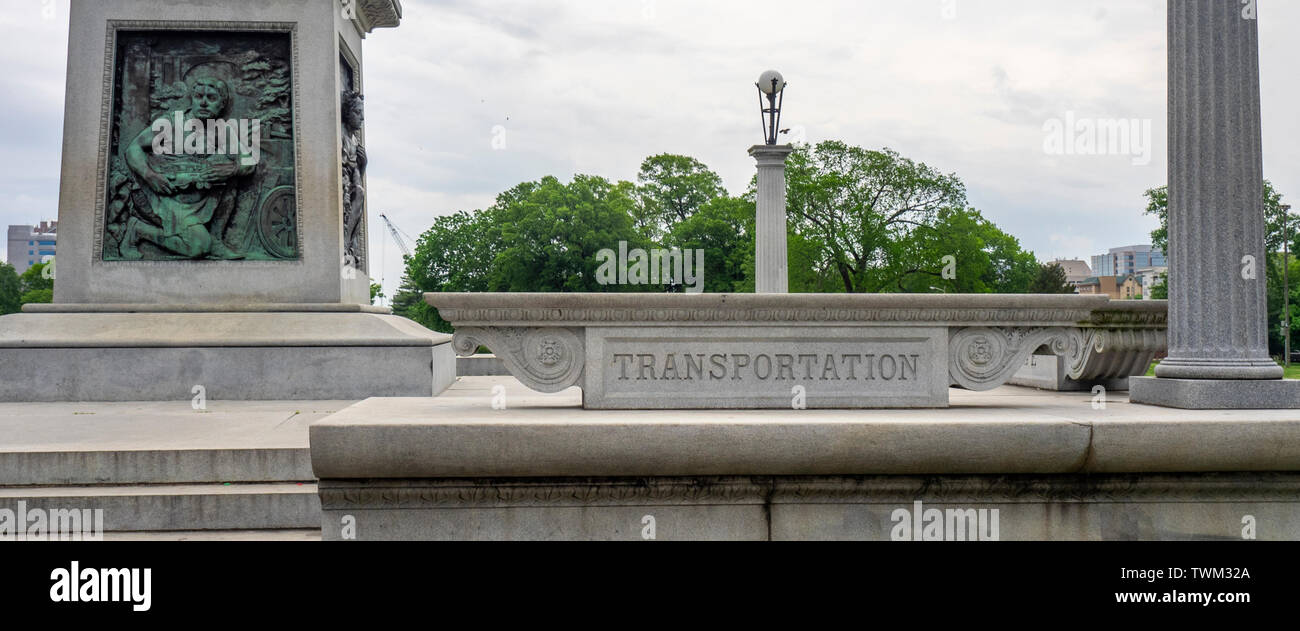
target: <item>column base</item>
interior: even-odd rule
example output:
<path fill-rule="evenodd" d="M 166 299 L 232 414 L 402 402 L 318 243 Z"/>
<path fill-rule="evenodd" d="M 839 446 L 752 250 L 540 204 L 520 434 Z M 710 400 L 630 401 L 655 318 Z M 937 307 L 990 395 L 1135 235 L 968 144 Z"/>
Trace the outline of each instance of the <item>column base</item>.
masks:
<path fill-rule="evenodd" d="M 1143 404 L 1182 409 L 1300 409 L 1300 380 L 1231 380 L 1209 379 L 1181 379 L 1142 377 L 1132 377 L 1129 381 L 1131 403 Z"/>
<path fill-rule="evenodd" d="M 1281 380 L 1284 376 L 1284 369 L 1269 357 L 1236 360 L 1226 359 L 1209 359 L 1168 357 L 1156 367 L 1156 377 L 1171 379 L 1204 380 Z"/>

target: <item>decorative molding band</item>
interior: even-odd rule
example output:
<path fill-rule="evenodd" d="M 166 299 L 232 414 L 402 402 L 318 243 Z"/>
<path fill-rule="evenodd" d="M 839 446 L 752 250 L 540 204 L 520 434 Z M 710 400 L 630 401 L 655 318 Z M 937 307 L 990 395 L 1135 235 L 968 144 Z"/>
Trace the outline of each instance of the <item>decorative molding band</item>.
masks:
<path fill-rule="evenodd" d="M 1260 501 L 1300 501 L 1300 475 L 1281 473 L 1244 473 L 1240 474 L 1001 476 L 853 477 L 821 477 L 806 479 L 778 479 L 774 487 L 773 502 L 882 503 L 915 501 L 977 503 L 1032 503 L 1147 502 Z"/>
<path fill-rule="evenodd" d="M 529 481 L 476 480 L 468 481 L 401 481 L 363 482 L 321 480 L 319 491 L 323 508 L 390 509 L 531 506 L 582 506 L 599 503 L 636 505 L 648 502 L 659 504 L 763 504 L 771 493 L 771 483 L 762 478 L 657 478 L 653 479 L 628 479 Z"/>
<path fill-rule="evenodd" d="M 1093 313 L 1088 309 L 1012 308 L 1002 309 L 878 308 L 874 309 L 760 308 L 725 309 L 721 308 L 591 308 L 440 308 L 439 315 L 456 326 L 472 326 L 544 323 L 551 326 L 589 326 L 602 324 L 641 325 L 686 323 L 783 324 L 952 324 L 1000 324 L 1032 323 L 1061 326 L 1072 325 L 1090 320 Z"/>
<path fill-rule="evenodd" d="M 895 504 L 906 509 L 914 501 L 984 504 L 1147 502 L 1173 503 L 1261 501 L 1300 502 L 1300 475 L 1284 473 L 1243 473 L 1239 474 L 999 476 L 897 476 L 608 478 L 509 480 L 403 480 L 381 481 L 321 480 L 318 490 L 324 510 L 400 510 L 551 506 L 561 507 L 661 505 L 866 504 Z"/>

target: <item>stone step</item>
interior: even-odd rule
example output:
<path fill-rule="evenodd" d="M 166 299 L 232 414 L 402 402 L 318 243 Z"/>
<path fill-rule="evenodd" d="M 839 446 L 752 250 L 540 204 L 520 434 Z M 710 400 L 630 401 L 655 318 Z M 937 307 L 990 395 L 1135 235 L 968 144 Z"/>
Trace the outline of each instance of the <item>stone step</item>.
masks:
<path fill-rule="evenodd" d="M 0 487 L 0 508 L 18 512 L 20 505 L 28 513 L 34 510 L 50 511 L 56 509 L 102 509 L 105 532 L 238 531 L 297 529 L 319 529 L 321 522 L 320 504 L 315 483 L 280 482 L 255 484 L 210 483 L 206 484 L 157 484 L 114 486 L 42 486 Z"/>
<path fill-rule="evenodd" d="M 197 541 L 218 542 L 235 541 L 288 542 L 322 541 L 321 528 L 312 529 L 292 529 L 217 531 L 149 531 L 141 532 L 127 531 L 106 533 L 103 541 Z"/>
<path fill-rule="evenodd" d="M 211 483 L 307 482 L 314 480 L 308 448 L 218 448 L 214 449 L 187 449 L 104 451 L 0 451 L 0 484 L 7 486 L 114 485 Z"/>

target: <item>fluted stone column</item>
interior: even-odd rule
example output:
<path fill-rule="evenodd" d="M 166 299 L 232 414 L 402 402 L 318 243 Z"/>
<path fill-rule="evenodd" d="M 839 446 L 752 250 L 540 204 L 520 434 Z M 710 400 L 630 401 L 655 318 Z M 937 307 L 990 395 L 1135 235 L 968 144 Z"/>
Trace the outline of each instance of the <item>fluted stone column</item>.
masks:
<path fill-rule="evenodd" d="M 790 145 L 756 145 L 748 153 L 757 160 L 756 275 L 756 292 L 762 294 L 788 294 L 788 266 L 785 169 L 786 159 L 793 149 Z"/>
<path fill-rule="evenodd" d="M 1257 20 L 1253 9 L 1236 0 L 1171 0 L 1168 5 L 1169 209 L 1169 356 L 1156 368 L 1157 379 L 1133 379 L 1132 401 L 1188 408 L 1255 408 L 1294 407 L 1300 402 L 1298 382 L 1282 382 L 1283 370 L 1268 356 L 1264 224 Z"/>

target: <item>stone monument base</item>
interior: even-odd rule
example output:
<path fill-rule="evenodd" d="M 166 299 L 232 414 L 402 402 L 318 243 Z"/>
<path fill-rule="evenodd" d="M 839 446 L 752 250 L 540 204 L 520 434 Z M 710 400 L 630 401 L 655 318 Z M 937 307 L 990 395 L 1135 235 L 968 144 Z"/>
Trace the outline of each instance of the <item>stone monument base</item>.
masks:
<path fill-rule="evenodd" d="M 322 539 L 340 541 L 344 514 L 354 516 L 359 540 L 536 540 L 855 541 L 1122 541 L 1243 540 L 1244 517 L 1266 526 L 1253 535 L 1259 540 L 1290 540 L 1300 533 L 1300 474 L 1226 474 L 1110 476 L 920 476 L 589 478 L 583 479 L 360 481 L 322 483 L 319 488 L 324 510 Z"/>
<path fill-rule="evenodd" d="M 374 396 L 435 396 L 455 380 L 455 359 L 450 336 L 430 331 L 409 320 L 357 305 L 276 305 L 186 308 L 139 305 L 96 306 L 44 305 L 24 313 L 0 317 L 0 401 L 27 402 L 87 401 L 103 402 L 189 400 L 201 394 L 207 400 L 282 400 L 359 399 Z"/>
<path fill-rule="evenodd" d="M 1120 395 L 1098 410 L 1090 393 L 1069 394 L 1008 387 L 991 392 L 952 391 L 952 410 L 584 411 L 577 388 L 555 395 L 534 395 L 510 378 L 468 376 L 437 398 L 369 399 L 310 425 L 310 453 L 321 499 L 324 540 L 458 540 L 718 540 L 1067 540 L 1294 539 L 1300 535 L 1300 412 L 1203 412 L 1128 405 Z"/>
<path fill-rule="evenodd" d="M 1130 382 L 1130 398 L 1132 403 L 1137 403 L 1184 409 L 1300 409 L 1300 380 L 1202 380 L 1147 377 L 1131 377 Z"/>

